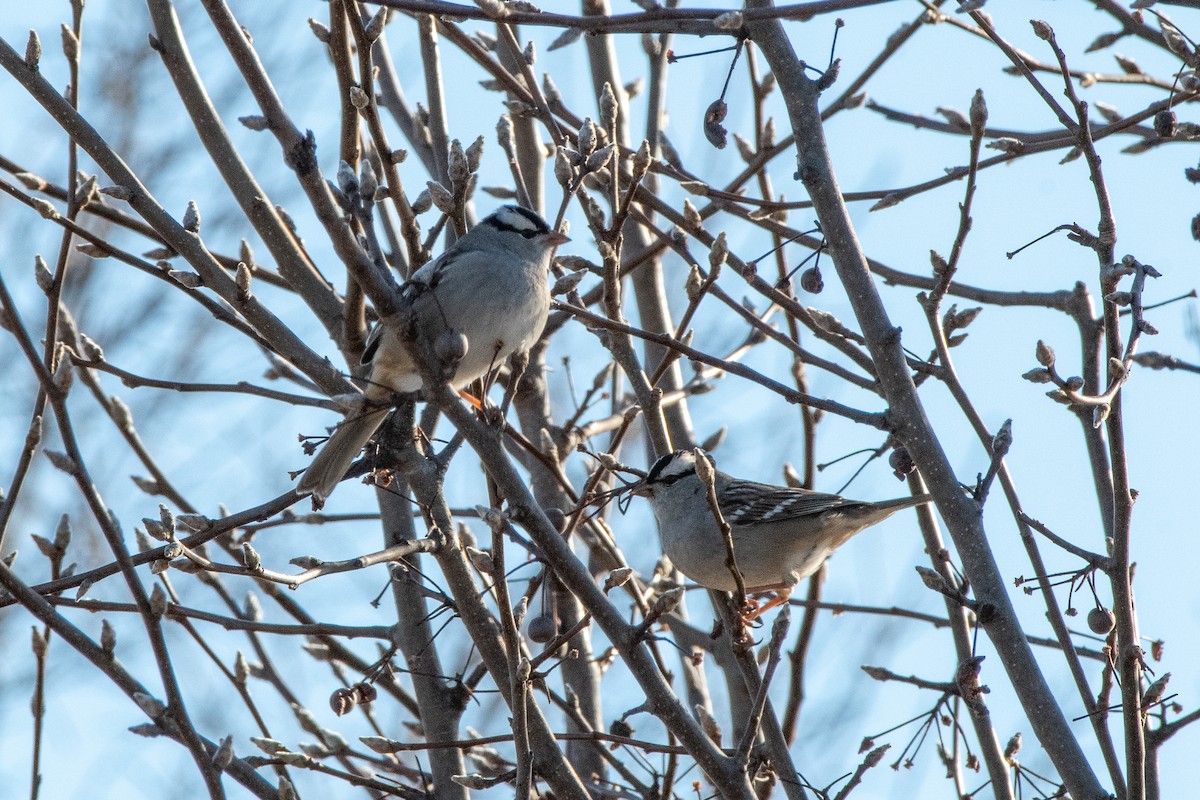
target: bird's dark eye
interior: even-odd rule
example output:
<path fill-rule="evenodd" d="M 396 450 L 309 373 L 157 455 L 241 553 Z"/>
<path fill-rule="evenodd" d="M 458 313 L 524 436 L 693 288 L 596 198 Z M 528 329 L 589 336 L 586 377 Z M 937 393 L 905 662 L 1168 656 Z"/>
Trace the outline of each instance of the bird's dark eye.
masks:
<path fill-rule="evenodd" d="M 677 482 L 686 476 L 694 474 L 694 470 L 687 470 L 687 471 L 670 475 L 657 477 L 653 482 L 663 485 L 671 485 Z"/>

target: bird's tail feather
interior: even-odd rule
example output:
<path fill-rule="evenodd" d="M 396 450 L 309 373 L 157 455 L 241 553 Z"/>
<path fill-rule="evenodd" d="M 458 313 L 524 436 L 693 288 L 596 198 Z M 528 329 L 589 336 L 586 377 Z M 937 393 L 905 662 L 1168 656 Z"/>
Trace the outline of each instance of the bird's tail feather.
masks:
<path fill-rule="evenodd" d="M 933 498 L 929 495 L 920 495 L 887 501 L 864 503 L 860 513 L 864 519 L 868 519 L 867 525 L 874 525 L 890 516 L 897 511 L 907 508 L 931 503 Z"/>
<path fill-rule="evenodd" d="M 301 494 L 311 494 L 318 504 L 323 503 L 342 479 L 358 454 L 371 438 L 390 411 L 386 408 L 353 413 L 344 419 L 319 451 L 303 475 L 297 487 L 297 492 Z"/>

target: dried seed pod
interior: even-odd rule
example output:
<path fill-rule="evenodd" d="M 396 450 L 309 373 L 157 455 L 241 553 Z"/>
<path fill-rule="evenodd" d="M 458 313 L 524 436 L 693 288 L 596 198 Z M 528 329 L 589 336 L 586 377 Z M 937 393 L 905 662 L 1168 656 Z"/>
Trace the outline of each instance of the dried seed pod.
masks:
<path fill-rule="evenodd" d="M 360 682 L 353 687 L 357 694 L 360 703 L 364 704 L 368 704 L 374 701 L 378 697 L 378 692 L 372 683 Z"/>
<path fill-rule="evenodd" d="M 344 687 L 340 687 L 331 694 L 329 702 L 332 710 L 338 716 L 343 716 L 351 712 L 357 703 L 355 693 L 352 689 Z"/>
<path fill-rule="evenodd" d="M 728 107 L 724 100 L 718 99 L 709 105 L 704 116 L 703 130 L 706 137 L 711 144 L 718 149 L 723 149 L 727 146 L 728 132 L 721 124 L 728 112 Z"/>
<path fill-rule="evenodd" d="M 542 614 L 531 618 L 527 627 L 527 634 L 532 642 L 543 644 L 547 643 L 554 639 L 557 634 L 557 626 L 552 617 L 546 614 Z"/>
<path fill-rule="evenodd" d="M 627 738 L 631 737 L 635 731 L 632 725 L 622 719 L 613 722 L 610 727 L 610 734 Z"/>
<path fill-rule="evenodd" d="M 563 510 L 557 507 L 552 506 L 543 508 L 543 512 L 547 519 L 557 532 L 561 533 L 566 529 L 567 521 L 567 517 Z"/>
<path fill-rule="evenodd" d="M 903 479 L 917 468 L 907 448 L 902 447 L 896 447 L 889 456 L 889 465 L 898 479 Z"/>
<path fill-rule="evenodd" d="M 802 289 L 807 292 L 813 294 L 818 294 L 822 292 L 824 287 L 823 277 L 818 266 L 814 265 L 801 274 L 800 283 Z"/>
<path fill-rule="evenodd" d="M 1087 625 L 1092 632 L 1098 635 L 1107 635 L 1112 631 L 1115 625 L 1115 617 L 1111 611 L 1103 607 L 1097 606 L 1090 611 L 1087 616 Z"/>
<path fill-rule="evenodd" d="M 1154 127 L 1155 131 L 1160 137 L 1170 138 L 1176 135 L 1178 119 L 1175 112 L 1168 109 L 1164 109 L 1155 114 L 1154 121 Z"/>

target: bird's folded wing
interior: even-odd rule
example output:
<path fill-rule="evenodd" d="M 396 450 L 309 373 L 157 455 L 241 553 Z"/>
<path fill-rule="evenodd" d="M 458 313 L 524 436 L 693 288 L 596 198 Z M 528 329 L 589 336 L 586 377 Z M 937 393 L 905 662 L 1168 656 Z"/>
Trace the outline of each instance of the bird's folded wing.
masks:
<path fill-rule="evenodd" d="M 813 492 L 740 480 L 731 483 L 719 495 L 718 500 L 723 515 L 731 525 L 744 525 L 788 520 L 822 513 L 852 502 L 837 495 Z"/>

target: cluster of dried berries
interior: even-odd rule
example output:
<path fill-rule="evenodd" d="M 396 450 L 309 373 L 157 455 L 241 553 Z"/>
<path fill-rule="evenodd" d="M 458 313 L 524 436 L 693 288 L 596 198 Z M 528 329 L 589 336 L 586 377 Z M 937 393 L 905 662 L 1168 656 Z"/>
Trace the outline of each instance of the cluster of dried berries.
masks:
<path fill-rule="evenodd" d="M 370 703 L 377 698 L 377 690 L 371 683 L 360 682 L 348 687 L 343 687 L 334 691 L 330 698 L 330 707 L 338 717 L 347 714 L 360 704 L 365 705 Z"/>

